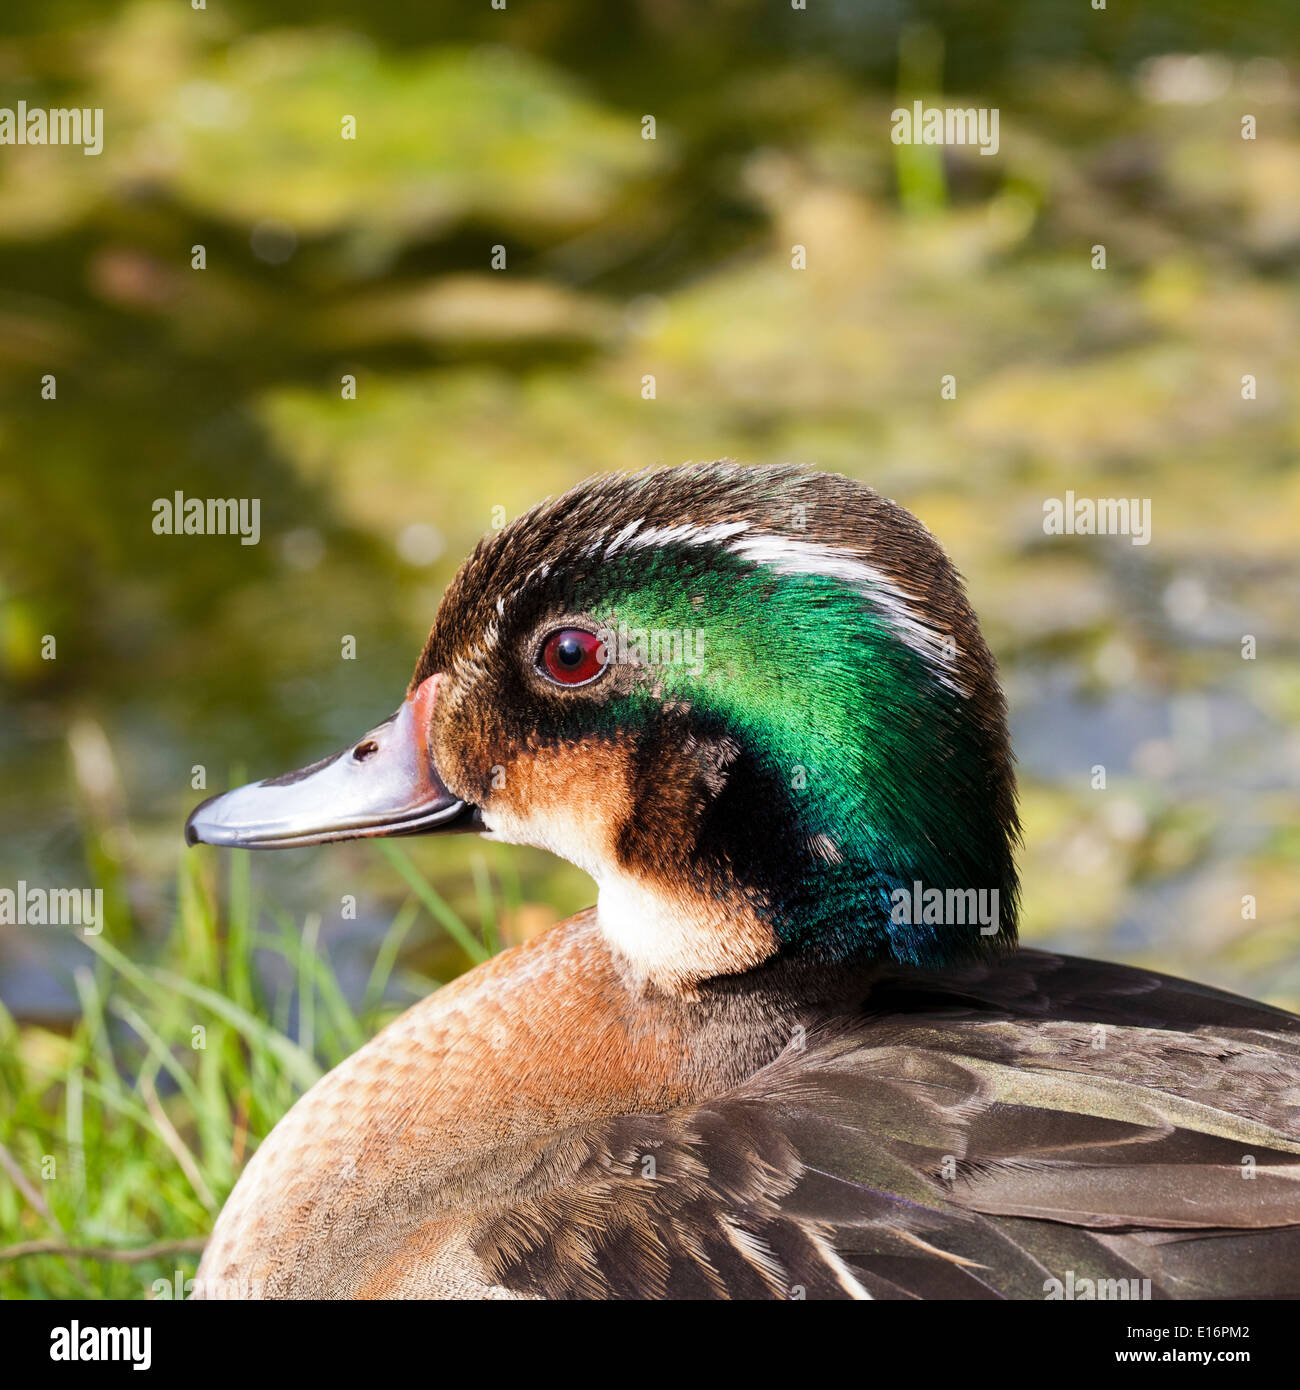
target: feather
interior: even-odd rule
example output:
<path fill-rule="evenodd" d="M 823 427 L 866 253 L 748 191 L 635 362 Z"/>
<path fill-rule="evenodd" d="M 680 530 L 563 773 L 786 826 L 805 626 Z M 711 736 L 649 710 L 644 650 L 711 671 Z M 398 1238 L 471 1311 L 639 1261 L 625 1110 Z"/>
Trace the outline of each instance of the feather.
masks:
<path fill-rule="evenodd" d="M 1152 1297 L 1274 1297 L 1300 1294 L 1300 1019 L 1196 985 L 1121 967 L 1025 951 L 1006 963 L 927 979 L 914 973 L 881 979 L 857 1018 L 831 1022 L 721 1097 L 659 1115 L 629 1116 L 589 1126 L 572 1136 L 585 1154 L 568 1183 L 480 1226 L 474 1247 L 495 1280 L 507 1288 L 562 1297 L 806 1298 L 1043 1298 L 1056 1281 L 1105 1281 L 1102 1295 L 1127 1296 L 1147 1282 Z M 614 1149 L 657 1155 L 652 1177 L 631 1164 L 615 1169 L 600 1157 Z M 1112 1025 L 1103 1047 L 1094 1046 L 1096 1024 L 1113 1018 L 1139 1021 Z"/>

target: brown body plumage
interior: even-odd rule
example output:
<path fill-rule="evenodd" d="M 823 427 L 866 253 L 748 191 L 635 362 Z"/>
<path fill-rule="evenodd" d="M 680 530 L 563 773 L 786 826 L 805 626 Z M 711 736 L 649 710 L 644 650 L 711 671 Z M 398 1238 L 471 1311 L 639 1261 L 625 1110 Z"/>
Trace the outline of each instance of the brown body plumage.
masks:
<path fill-rule="evenodd" d="M 244 1285 L 267 1297 L 850 1297 L 1043 1297 L 1051 1279 L 1150 1279 L 1152 1296 L 1283 1296 L 1300 1290 L 1300 1022 L 1280 1012 L 1166 976 L 1034 952 L 938 980 L 892 975 L 865 989 L 860 1012 L 834 997 L 816 1005 L 786 980 L 709 990 L 694 1002 L 642 991 L 623 974 L 587 913 L 526 947 L 507 952 L 412 1009 L 301 1100 L 252 1159 L 204 1258 L 199 1281 Z"/>

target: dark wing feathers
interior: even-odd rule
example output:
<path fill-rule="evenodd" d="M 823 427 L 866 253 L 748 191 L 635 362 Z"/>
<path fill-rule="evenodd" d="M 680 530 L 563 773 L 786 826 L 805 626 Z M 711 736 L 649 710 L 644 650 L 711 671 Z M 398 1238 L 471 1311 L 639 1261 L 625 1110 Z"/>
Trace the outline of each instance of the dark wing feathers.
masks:
<path fill-rule="evenodd" d="M 620 1117 L 564 1136 L 566 1180 L 482 1227 L 475 1247 L 502 1286 L 555 1298 L 1042 1298 L 1051 1279 L 1150 1281 L 1152 1297 L 1300 1297 L 1300 1019 L 1187 982 L 1120 967 L 1024 951 L 1003 966 L 980 967 L 936 982 L 898 976 L 880 984 L 861 1019 L 827 1025 L 723 1097 L 665 1114 Z"/>

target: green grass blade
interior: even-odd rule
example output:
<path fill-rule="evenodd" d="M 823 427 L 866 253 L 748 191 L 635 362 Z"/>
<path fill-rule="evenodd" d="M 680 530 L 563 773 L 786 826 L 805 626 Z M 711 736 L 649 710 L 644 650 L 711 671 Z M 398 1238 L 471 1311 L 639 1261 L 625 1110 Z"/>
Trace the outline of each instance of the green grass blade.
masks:
<path fill-rule="evenodd" d="M 480 963 L 488 959 L 491 953 L 477 940 L 455 912 L 418 871 L 404 852 L 390 841 L 381 840 L 378 847 L 431 914 L 475 963 Z"/>

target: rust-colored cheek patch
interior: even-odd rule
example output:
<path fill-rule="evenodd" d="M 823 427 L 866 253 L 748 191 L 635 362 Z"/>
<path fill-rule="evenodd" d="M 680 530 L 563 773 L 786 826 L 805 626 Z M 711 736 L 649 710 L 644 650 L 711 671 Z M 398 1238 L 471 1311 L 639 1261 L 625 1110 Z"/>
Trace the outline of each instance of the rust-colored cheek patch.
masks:
<path fill-rule="evenodd" d="M 630 738 L 603 739 L 525 749 L 498 770 L 485 805 L 491 822 L 505 838 L 546 848 L 592 872 L 614 863 L 621 834 L 635 811 L 632 793 L 634 753 Z"/>

